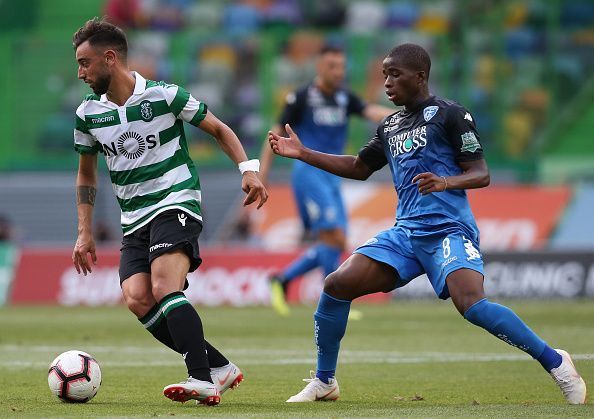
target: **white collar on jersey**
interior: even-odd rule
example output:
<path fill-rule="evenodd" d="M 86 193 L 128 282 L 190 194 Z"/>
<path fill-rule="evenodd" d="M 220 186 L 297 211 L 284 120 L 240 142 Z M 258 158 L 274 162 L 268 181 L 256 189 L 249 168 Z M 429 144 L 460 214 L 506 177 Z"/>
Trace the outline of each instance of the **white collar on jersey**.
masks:
<path fill-rule="evenodd" d="M 133 93 L 133 95 L 139 95 L 144 93 L 146 89 L 146 79 L 141 75 L 138 72 L 132 71 L 132 74 L 135 78 L 135 85 Z M 105 93 L 100 98 L 101 103 L 102 102 L 108 102 L 108 99 Z"/>

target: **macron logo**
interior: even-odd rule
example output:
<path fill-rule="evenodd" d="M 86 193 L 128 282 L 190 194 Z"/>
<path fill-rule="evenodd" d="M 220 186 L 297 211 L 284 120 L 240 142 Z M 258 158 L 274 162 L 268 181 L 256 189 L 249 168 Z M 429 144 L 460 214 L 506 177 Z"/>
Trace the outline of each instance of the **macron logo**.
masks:
<path fill-rule="evenodd" d="M 180 213 L 179 215 L 178 213 L 178 220 L 183 227 L 185 227 L 187 217 L 184 213 Z"/>
<path fill-rule="evenodd" d="M 149 252 L 152 252 L 158 249 L 162 248 L 166 248 L 172 246 L 172 244 L 170 243 L 160 243 L 155 245 L 154 245 L 149 248 Z"/>
<path fill-rule="evenodd" d="M 115 117 L 112 115 L 110 116 L 103 117 L 97 118 L 92 118 L 91 120 L 92 124 L 97 124 L 107 122 L 111 122 L 115 121 Z"/>

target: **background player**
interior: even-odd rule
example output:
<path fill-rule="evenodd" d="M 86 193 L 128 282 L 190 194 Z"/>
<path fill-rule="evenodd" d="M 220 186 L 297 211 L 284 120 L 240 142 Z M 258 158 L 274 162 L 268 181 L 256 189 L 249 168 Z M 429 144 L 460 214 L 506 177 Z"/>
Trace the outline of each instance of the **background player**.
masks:
<path fill-rule="evenodd" d="M 314 81 L 287 96 L 286 103 L 278 124 L 271 130 L 282 135 L 285 124 L 291 124 L 306 146 L 316 150 L 328 153 L 343 153 L 347 137 L 348 117 L 353 114 L 362 116 L 371 121 L 378 122 L 394 111 L 383 106 L 364 103 L 357 95 L 343 87 L 345 75 L 346 58 L 343 50 L 334 46 L 324 46 L 319 55 L 317 65 L 317 75 Z M 326 276 L 337 268 L 341 253 L 345 249 L 346 239 L 345 235 L 347 224 L 346 214 L 340 190 L 340 178 L 297 160 L 292 170 L 292 186 L 299 213 L 304 226 L 318 241 L 281 272 L 274 275 L 271 279 L 271 304 L 280 315 L 289 315 L 289 309 L 285 301 L 288 282 L 320 266 Z M 274 154 L 265 141 L 261 154 L 262 170 L 262 179 L 266 183 Z"/>
<path fill-rule="evenodd" d="M 387 292 L 403 286 L 422 273 L 426 273 L 438 297 L 444 299 L 451 297 L 456 308 L 468 321 L 485 329 L 495 336 L 531 355 L 549 372 L 570 404 L 585 404 L 586 385 L 576 370 L 568 353 L 562 350 L 554 350 L 539 337 L 509 308 L 489 301 L 485 296 L 483 286 L 483 261 L 478 247 L 479 233 L 466 196 L 465 189 L 485 187 L 489 184 L 490 178 L 473 118 L 469 112 L 455 102 L 429 95 L 428 83 L 431 61 L 423 47 L 405 43 L 393 49 L 383 61 L 386 94 L 393 103 L 404 108 L 382 122 L 375 135 L 356 156 L 324 154 L 306 147 L 287 124 L 288 139 L 270 131 L 268 140 L 275 153 L 300 160 L 343 177 L 364 180 L 388 163 L 398 195 L 397 224 L 390 229 L 379 233 L 357 249 L 336 271 L 327 277 L 314 319 L 318 352 L 317 373 L 301 392 L 289 398 L 287 402 L 301 402 L 336 399 L 339 395 L 338 383 L 334 378 L 340 342 L 345 332 L 351 301 L 358 297 L 379 291 Z"/>
<path fill-rule="evenodd" d="M 77 271 L 86 274 L 92 271 L 89 254 L 94 265 L 97 260 L 92 230 L 92 217 L 96 191 L 97 152 L 104 153 L 114 190 L 122 211 L 121 220 L 124 233 L 120 264 L 120 278 L 124 299 L 128 307 L 155 338 L 183 355 L 190 376 L 186 381 L 165 387 L 164 394 L 177 402 L 195 399 L 202 403 L 212 405 L 219 403 L 221 392 L 238 384 L 243 378 L 242 372 L 204 339 L 201 319 L 182 291 L 187 286 L 186 275 L 201 264 L 197 240 L 202 230 L 200 182 L 195 167 L 189 156 L 183 125 L 183 120 L 199 127 L 214 137 L 228 156 L 238 164 L 243 175 L 242 188 L 247 194 L 243 205 L 248 205 L 259 199 L 258 209 L 267 201 L 267 192 L 255 172 L 259 169 L 257 160 L 248 161 L 243 147 L 231 129 L 208 111 L 206 105 L 196 100 L 184 89 L 175 85 L 150 81 L 127 68 L 127 38 L 120 28 L 96 18 L 88 22 L 74 34 L 73 40 L 78 66 L 78 77 L 90 86 L 93 91 L 76 110 L 75 148 L 80 154 L 77 182 L 78 236 L 72 258 Z"/>

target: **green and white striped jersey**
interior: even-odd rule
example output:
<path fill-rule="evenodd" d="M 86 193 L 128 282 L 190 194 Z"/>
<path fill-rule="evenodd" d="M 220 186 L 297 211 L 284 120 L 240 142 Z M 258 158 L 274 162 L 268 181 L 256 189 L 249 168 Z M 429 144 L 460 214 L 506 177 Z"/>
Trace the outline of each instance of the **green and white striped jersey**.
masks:
<path fill-rule="evenodd" d="M 147 223 L 161 212 L 171 209 L 179 209 L 202 222 L 200 184 L 197 172 L 189 154 L 183 126 L 183 120 L 197 127 L 207 114 L 207 106 L 194 98 L 184 89 L 176 85 L 146 80 L 139 73 L 134 73 L 136 81 L 133 95 L 121 106 L 109 101 L 106 96 L 88 95 L 76 111 L 76 126 L 74 130 L 75 150 L 80 153 L 99 153 L 104 154 L 115 194 L 121 208 L 121 225 L 126 236 Z"/>

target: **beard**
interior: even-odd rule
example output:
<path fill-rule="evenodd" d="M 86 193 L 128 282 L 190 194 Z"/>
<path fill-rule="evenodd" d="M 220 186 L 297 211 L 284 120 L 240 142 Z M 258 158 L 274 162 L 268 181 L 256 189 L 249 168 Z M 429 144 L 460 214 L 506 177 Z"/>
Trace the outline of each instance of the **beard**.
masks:
<path fill-rule="evenodd" d="M 107 93 L 111 80 L 111 75 L 107 75 L 103 77 L 98 77 L 92 88 L 93 92 L 97 95 L 100 96 Z"/>

